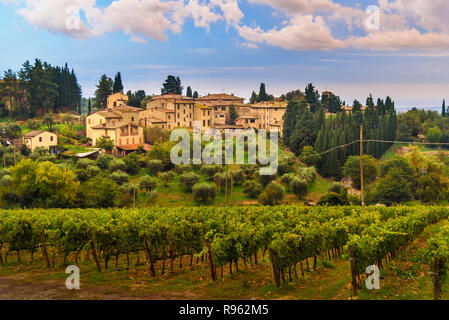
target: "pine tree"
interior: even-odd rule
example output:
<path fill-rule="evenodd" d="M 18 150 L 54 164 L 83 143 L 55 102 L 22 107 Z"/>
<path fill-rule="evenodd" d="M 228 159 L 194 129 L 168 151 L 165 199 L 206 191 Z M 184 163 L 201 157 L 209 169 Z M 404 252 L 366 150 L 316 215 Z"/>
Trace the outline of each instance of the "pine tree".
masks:
<path fill-rule="evenodd" d="M 115 77 L 113 85 L 113 93 L 122 93 L 124 88 L 123 85 L 121 77 L 121 73 L 119 72 L 118 72 Z"/>
<path fill-rule="evenodd" d="M 199 96 L 198 92 L 196 90 L 193 94 L 193 98 L 197 99 Z"/>
<path fill-rule="evenodd" d="M 103 109 L 107 107 L 107 100 L 108 96 L 112 94 L 113 81 L 104 74 L 103 74 L 100 79 L 98 86 L 97 84 L 97 89 L 95 93 L 96 109 Z"/>
<path fill-rule="evenodd" d="M 174 77 L 173 75 L 169 75 L 163 84 L 163 88 L 161 89 L 161 93 L 162 95 L 171 94 L 175 94 L 182 95 L 183 88 L 181 84 L 181 81 L 179 77 Z"/>
<path fill-rule="evenodd" d="M 257 102 L 258 98 L 257 94 L 253 91 L 250 99 L 250 104 L 255 104 Z"/>

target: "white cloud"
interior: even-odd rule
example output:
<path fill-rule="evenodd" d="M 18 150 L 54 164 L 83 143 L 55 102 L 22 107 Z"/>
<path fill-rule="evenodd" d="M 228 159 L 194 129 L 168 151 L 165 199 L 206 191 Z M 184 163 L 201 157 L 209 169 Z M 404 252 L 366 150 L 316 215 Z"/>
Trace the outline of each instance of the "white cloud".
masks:
<path fill-rule="evenodd" d="M 364 22 L 366 15 L 363 7 L 357 4 L 350 6 L 337 3 L 333 0 L 245 0 L 254 5 L 265 5 L 271 7 L 274 14 L 285 18 L 278 26 L 264 30 L 257 21 L 248 25 L 244 23 L 244 13 L 239 5 L 241 0 L 116 0 L 104 7 L 100 7 L 97 0 L 0 0 L 0 3 L 19 5 L 17 13 L 33 26 L 56 33 L 63 33 L 70 37 L 84 39 L 94 36 L 99 36 L 114 32 L 122 32 L 130 37 L 131 41 L 144 43 L 149 39 L 160 41 L 167 40 L 170 33 L 181 33 L 186 20 L 191 19 L 196 27 L 209 31 L 211 25 L 221 21 L 237 30 L 243 40 L 241 46 L 256 48 L 261 44 L 281 47 L 290 50 L 327 50 L 352 47 L 360 49 L 381 50 L 394 50 L 408 48 L 440 49 L 449 47 L 449 5 L 447 0 L 378 0 L 378 4 L 381 9 L 381 31 L 365 31 Z M 67 17 L 66 8 L 71 5 L 79 6 L 83 17 L 79 29 L 67 28 Z"/>
<path fill-rule="evenodd" d="M 245 26 L 238 28 L 240 35 L 246 40 L 252 43 L 265 43 L 270 45 L 277 46 L 290 50 L 326 50 L 344 47 L 344 43 L 333 38 L 328 27 L 325 24 L 324 20 L 319 16 L 315 18 L 309 14 L 302 16 L 296 16 L 292 18 L 289 24 L 280 29 L 274 28 L 265 32 L 259 27 L 252 28 Z"/>

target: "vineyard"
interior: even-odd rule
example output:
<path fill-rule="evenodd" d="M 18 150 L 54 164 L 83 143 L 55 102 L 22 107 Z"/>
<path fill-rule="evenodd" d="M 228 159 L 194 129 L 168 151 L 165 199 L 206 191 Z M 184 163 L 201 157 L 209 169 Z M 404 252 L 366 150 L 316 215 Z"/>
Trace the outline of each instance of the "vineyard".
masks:
<path fill-rule="evenodd" d="M 225 273 L 229 274 L 259 263 L 258 259 L 268 259 L 275 283 L 279 288 L 310 269 L 316 270 L 318 258 L 330 259 L 351 252 L 354 261 L 353 272 L 355 279 L 354 286 L 360 286 L 366 267 L 374 264 L 382 268 L 383 262 L 391 260 L 426 227 L 448 217 L 449 209 L 437 207 L 402 207 L 386 208 L 368 207 L 363 214 L 360 207 L 306 207 L 283 206 L 274 208 L 269 207 L 207 208 L 185 208 L 169 209 L 159 208 L 128 210 L 121 209 L 105 210 L 24 210 L 4 211 L 0 212 L 0 263 L 7 263 L 10 255 L 17 255 L 17 262 L 40 263 L 51 269 L 60 263 L 68 265 L 90 257 L 99 272 L 109 272 L 112 258 L 117 269 L 121 256 L 127 268 L 131 268 L 129 256 L 146 257 L 139 263 L 144 264 L 151 278 L 183 268 L 183 264 L 202 264 L 208 268 L 211 282 Z M 441 255 L 444 267 L 448 262 L 447 246 L 448 229 L 443 229 L 440 235 L 431 240 L 430 255 Z"/>

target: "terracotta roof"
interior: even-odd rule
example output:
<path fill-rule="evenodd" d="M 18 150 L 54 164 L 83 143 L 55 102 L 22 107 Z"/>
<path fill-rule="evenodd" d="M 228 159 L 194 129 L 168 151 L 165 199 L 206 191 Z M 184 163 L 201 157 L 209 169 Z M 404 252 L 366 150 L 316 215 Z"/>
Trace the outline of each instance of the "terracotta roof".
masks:
<path fill-rule="evenodd" d="M 176 94 L 165 94 L 167 95 L 163 95 L 153 96 L 150 100 L 170 99 L 183 100 L 187 100 L 192 101 L 195 99 L 188 97 Z"/>
<path fill-rule="evenodd" d="M 233 95 L 225 94 L 208 94 L 208 95 L 197 98 L 197 100 L 244 100 L 244 98 L 237 97 Z"/>
<path fill-rule="evenodd" d="M 145 110 L 141 108 L 131 107 L 133 106 L 124 105 L 126 106 L 121 106 L 115 107 L 111 110 L 114 112 L 114 111 L 123 112 L 139 112 Z"/>
<path fill-rule="evenodd" d="M 124 117 L 120 114 L 112 111 L 105 110 L 96 112 L 98 114 L 106 118 L 120 118 Z"/>
<path fill-rule="evenodd" d="M 33 131 L 32 131 L 24 135 L 25 138 L 32 138 L 37 136 L 45 132 L 51 133 L 50 132 L 41 130 L 35 130 Z"/>

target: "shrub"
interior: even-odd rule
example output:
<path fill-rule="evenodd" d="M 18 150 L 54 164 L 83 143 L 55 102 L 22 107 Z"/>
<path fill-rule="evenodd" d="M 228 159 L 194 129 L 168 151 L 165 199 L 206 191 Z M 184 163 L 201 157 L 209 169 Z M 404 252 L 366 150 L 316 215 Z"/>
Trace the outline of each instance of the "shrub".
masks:
<path fill-rule="evenodd" d="M 150 204 L 155 204 L 157 201 L 158 196 L 158 192 L 155 190 L 151 192 L 148 197 L 147 202 Z"/>
<path fill-rule="evenodd" d="M 238 170 L 233 172 L 232 173 L 232 177 L 234 184 L 234 185 L 239 186 L 243 185 L 243 184 L 245 181 L 245 177 L 242 170 Z"/>
<path fill-rule="evenodd" d="M 215 185 L 207 183 L 197 183 L 193 188 L 193 194 L 195 202 L 204 204 L 211 203 L 215 200 L 217 192 L 217 189 Z"/>
<path fill-rule="evenodd" d="M 147 162 L 147 166 L 149 173 L 155 176 L 164 169 L 164 165 L 162 161 L 160 160 L 150 160 Z"/>
<path fill-rule="evenodd" d="M 241 169 L 247 178 L 248 177 L 252 177 L 254 174 L 257 168 L 258 167 L 254 165 L 244 164 L 245 165 L 241 165 Z"/>
<path fill-rule="evenodd" d="M 94 161 L 93 161 L 89 159 L 79 159 L 76 165 L 77 170 L 78 169 L 87 169 L 87 167 L 95 164 Z"/>
<path fill-rule="evenodd" d="M 167 187 L 170 182 L 171 181 L 173 180 L 175 175 L 172 171 L 167 171 L 169 172 L 160 172 L 158 173 L 158 177 L 162 182 L 164 187 Z"/>
<path fill-rule="evenodd" d="M 257 174 L 258 178 L 258 180 L 262 186 L 266 186 L 271 182 L 275 180 L 277 176 L 275 175 L 263 175 Z"/>
<path fill-rule="evenodd" d="M 184 183 L 185 188 L 188 192 L 192 192 L 192 189 L 194 185 L 200 181 L 200 177 L 196 174 L 194 172 L 190 172 L 188 173 L 182 174 L 180 177 L 180 181 L 183 185 Z"/>
<path fill-rule="evenodd" d="M 120 194 L 118 198 L 117 204 L 122 207 L 129 206 L 134 203 L 134 197 L 138 198 L 137 197 L 138 195 L 138 191 L 137 189 L 133 184 L 127 183 L 120 186 Z"/>
<path fill-rule="evenodd" d="M 139 173 L 140 170 L 139 157 L 136 153 L 132 153 L 127 156 L 123 158 L 123 160 L 126 165 L 126 172 L 131 175 L 135 175 Z"/>
<path fill-rule="evenodd" d="M 1 178 L 6 175 L 9 175 L 10 173 L 8 169 L 6 168 L 2 168 L 4 169 L 0 169 L 0 178 Z"/>
<path fill-rule="evenodd" d="M 290 188 L 291 188 L 292 193 L 298 197 L 300 199 L 304 199 L 306 196 L 308 192 L 308 184 L 305 180 L 295 177 L 291 182 Z"/>
<path fill-rule="evenodd" d="M 243 186 L 244 190 L 243 188 L 244 195 L 245 194 L 251 198 L 256 199 L 261 194 L 263 190 L 263 186 L 257 182 L 249 181 L 250 182 L 245 182 Z"/>
<path fill-rule="evenodd" d="M 89 165 L 86 169 L 86 171 L 90 178 L 92 178 L 98 175 L 99 174 L 101 170 L 95 165 Z"/>
<path fill-rule="evenodd" d="M 200 173 L 203 175 L 207 176 L 210 181 L 212 181 L 215 174 L 221 172 L 221 168 L 219 166 L 215 165 L 203 165 L 200 170 Z"/>
<path fill-rule="evenodd" d="M 110 175 L 110 178 L 116 182 L 117 184 L 121 185 L 129 182 L 129 175 L 126 173 L 122 171 L 119 170 L 114 172 Z"/>
<path fill-rule="evenodd" d="M 267 186 L 258 199 L 260 204 L 264 205 L 268 205 L 272 206 L 276 205 L 283 199 L 284 195 L 284 190 L 281 185 L 275 182 L 270 182 Z"/>
<path fill-rule="evenodd" d="M 328 205 L 331 206 L 345 206 L 350 204 L 347 193 L 336 193 L 330 192 L 326 194 L 319 200 L 319 201 L 317 205 L 320 206 Z"/>
<path fill-rule="evenodd" d="M 141 189 L 145 190 L 147 193 L 153 191 L 157 186 L 157 179 L 153 177 L 147 175 L 145 176 L 141 177 L 139 185 Z"/>
<path fill-rule="evenodd" d="M 127 167 L 125 162 L 123 160 L 119 159 L 115 159 L 110 162 L 108 167 L 110 172 L 121 171 L 123 172 L 126 171 Z"/>
<path fill-rule="evenodd" d="M 290 173 L 286 174 L 284 174 L 281 178 L 281 182 L 287 190 L 290 190 L 290 187 L 291 183 L 295 177 L 294 174 Z"/>
<path fill-rule="evenodd" d="M 228 188 L 230 188 L 232 181 L 232 175 L 230 174 L 229 173 L 227 177 L 225 173 L 216 173 L 213 178 L 213 180 L 215 184 L 220 191 L 221 192 L 225 192 L 226 190 L 226 176 L 228 181 L 227 182 Z"/>
<path fill-rule="evenodd" d="M 10 175 L 3 175 L 0 179 L 0 186 L 5 187 L 7 187 L 11 185 L 12 184 L 12 180 Z"/>
<path fill-rule="evenodd" d="M 337 183 L 333 183 L 331 187 L 329 188 L 328 192 L 335 193 L 341 193 L 347 190 L 347 189 L 343 183 L 335 182 Z"/>
<path fill-rule="evenodd" d="M 177 165 L 174 169 L 174 170 L 177 174 L 181 175 L 187 172 L 192 170 L 193 169 L 189 166 L 191 165 Z"/>
<path fill-rule="evenodd" d="M 317 171 L 316 171 L 315 167 L 308 167 L 306 168 L 301 168 L 299 169 L 297 174 L 298 178 L 305 180 L 308 184 L 312 184 L 315 180 L 317 175 Z"/>
<path fill-rule="evenodd" d="M 105 154 L 105 155 L 102 156 L 98 158 L 96 162 L 98 167 L 101 169 L 105 170 L 109 168 L 109 165 L 114 159 L 115 158 L 110 155 Z"/>
<path fill-rule="evenodd" d="M 83 184 L 81 190 L 84 207 L 91 208 L 102 208 L 113 207 L 120 193 L 119 185 L 113 181 L 109 179 L 100 177 L 96 177 L 87 181 L 87 182 Z"/>

